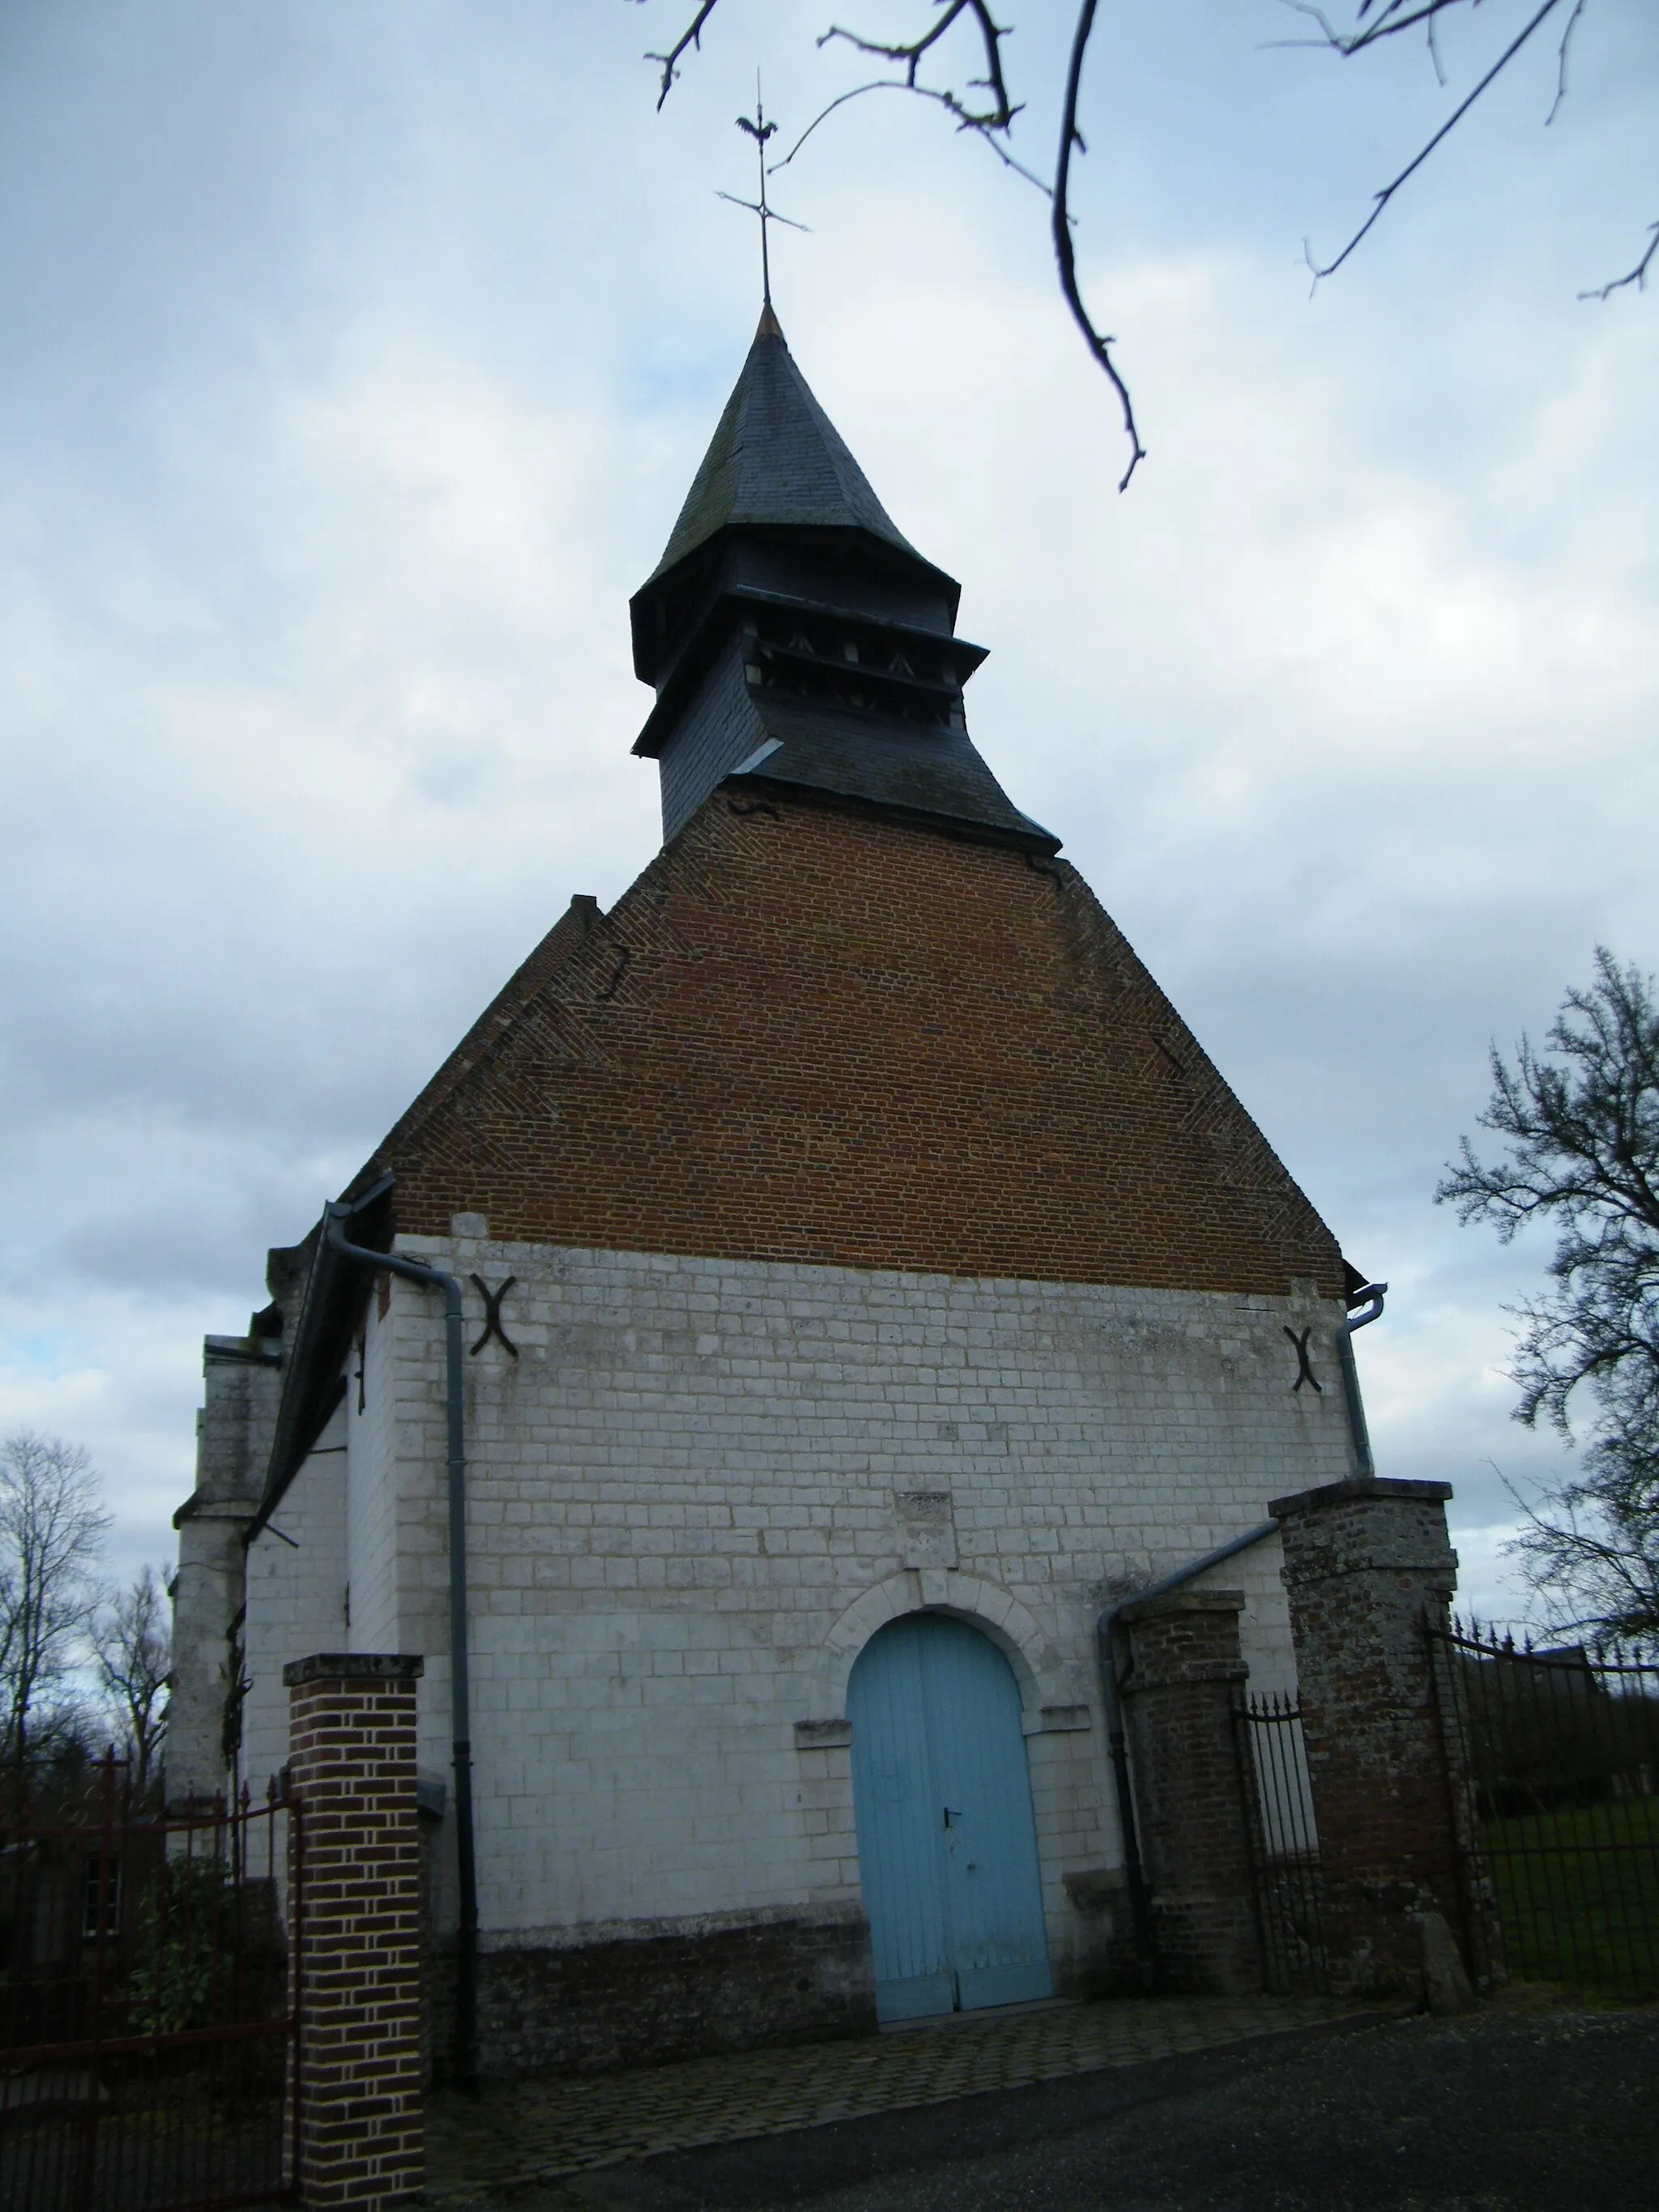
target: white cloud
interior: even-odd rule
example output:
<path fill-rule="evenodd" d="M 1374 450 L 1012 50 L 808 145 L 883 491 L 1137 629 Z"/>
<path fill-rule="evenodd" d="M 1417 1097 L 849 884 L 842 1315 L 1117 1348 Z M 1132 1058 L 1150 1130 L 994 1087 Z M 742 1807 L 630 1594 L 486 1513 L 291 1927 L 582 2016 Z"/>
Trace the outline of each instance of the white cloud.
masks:
<path fill-rule="evenodd" d="M 745 219 L 712 196 L 749 178 L 731 123 L 760 49 L 780 112 L 805 114 L 818 67 L 793 14 L 738 5 L 659 120 L 637 59 L 663 9 L 288 4 L 240 11 L 84 1 L 12 15 L 0 111 L 0 320 L 15 368 L 0 403 L 0 696 L 8 801 L 0 836 L 5 986 L 0 1413 L 86 1437 L 109 1474 L 128 1546 L 158 1553 L 188 1474 L 200 1341 L 259 1302 L 264 1245 L 297 1236 L 574 889 L 612 898 L 656 847 L 653 779 L 627 751 L 646 702 L 629 669 L 625 599 L 653 565 L 744 349 L 755 307 Z M 1082 234 L 1087 283 L 1121 336 L 1152 456 L 1124 499 L 1115 412 L 1052 293 L 1039 200 L 897 102 L 866 104 L 787 175 L 790 208 L 815 228 L 780 251 L 780 301 L 797 356 L 903 529 L 964 581 L 963 628 L 994 650 L 969 697 L 975 732 L 1018 802 L 1054 827 L 1357 1258 L 1397 1285 L 1360 1354 L 1384 1470 L 1449 1475 L 1485 1609 L 1505 1610 L 1498 1464 L 1529 1478 L 1560 1456 L 1509 1422 L 1502 1302 L 1539 1271 L 1431 1208 L 1435 1174 L 1485 1097 L 1485 1040 L 1541 1026 L 1598 936 L 1659 965 L 1652 874 L 1656 311 L 1573 301 L 1647 155 L 1655 53 L 1626 27 L 1617 77 L 1587 64 L 1575 133 L 1504 110 L 1311 306 L 1292 264 L 1301 228 L 1363 199 L 1410 117 L 1351 74 L 1333 94 L 1183 0 L 1131 27 L 1100 77 Z M 1047 19 L 1028 27 L 1030 86 L 1053 54 Z"/>

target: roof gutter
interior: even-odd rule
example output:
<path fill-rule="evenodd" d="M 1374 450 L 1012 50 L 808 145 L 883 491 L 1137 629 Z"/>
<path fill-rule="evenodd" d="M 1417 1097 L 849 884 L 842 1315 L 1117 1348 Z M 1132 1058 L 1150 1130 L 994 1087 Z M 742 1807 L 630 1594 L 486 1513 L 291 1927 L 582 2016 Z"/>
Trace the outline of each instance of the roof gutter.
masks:
<path fill-rule="evenodd" d="M 459 2085 L 470 2089 L 477 2086 L 477 1976 L 478 1918 L 471 1757 L 464 1373 L 464 1314 L 459 1279 L 419 1261 L 353 1244 L 347 1239 L 345 1225 L 354 1214 L 385 1194 L 389 1177 L 355 1203 L 329 1201 L 325 1209 L 325 1243 L 343 1259 L 443 1291 L 446 1311 L 446 1343 L 452 1728 L 459 1899 L 453 2069 Z"/>
<path fill-rule="evenodd" d="M 1097 1625 L 1097 1648 L 1109 1753 L 1116 1796 L 1137 1969 L 1144 1990 L 1150 1993 L 1156 1979 L 1156 1961 L 1148 1893 L 1139 1845 L 1115 1647 L 1121 1614 L 1127 1607 L 1165 1595 L 1229 1559 L 1278 1534 L 1278 1522 L 1270 1519 L 1139 1589 L 1115 1600 L 1100 1613 Z"/>

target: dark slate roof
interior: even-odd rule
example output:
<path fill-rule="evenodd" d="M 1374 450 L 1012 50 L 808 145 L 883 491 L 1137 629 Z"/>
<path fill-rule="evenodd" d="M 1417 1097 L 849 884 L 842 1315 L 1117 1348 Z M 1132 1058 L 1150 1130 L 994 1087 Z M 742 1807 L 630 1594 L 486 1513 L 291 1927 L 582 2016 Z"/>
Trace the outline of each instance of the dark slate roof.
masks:
<path fill-rule="evenodd" d="M 763 314 L 750 349 L 651 582 L 660 577 L 724 528 L 738 525 L 864 531 L 917 562 L 924 559 L 898 531 L 793 362 L 770 307 Z"/>
<path fill-rule="evenodd" d="M 845 713 L 818 702 L 764 692 L 750 696 L 757 720 L 777 750 L 757 753 L 730 775 L 750 774 L 768 782 L 812 788 L 905 816 L 933 817 L 1054 854 L 1060 841 L 1012 805 L 965 731 L 923 731 L 901 722 Z"/>

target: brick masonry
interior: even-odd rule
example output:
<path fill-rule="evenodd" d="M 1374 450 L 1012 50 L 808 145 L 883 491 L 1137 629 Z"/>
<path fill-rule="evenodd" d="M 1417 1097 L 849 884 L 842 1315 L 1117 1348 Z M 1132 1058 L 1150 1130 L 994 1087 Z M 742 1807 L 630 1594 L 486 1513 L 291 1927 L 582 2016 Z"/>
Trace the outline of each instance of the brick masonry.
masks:
<path fill-rule="evenodd" d="M 598 2038 L 629 2050 L 681 2047 L 675 1985 L 688 1945 L 705 1950 L 707 2005 L 721 2036 L 845 2026 L 844 1928 L 861 1911 L 844 1704 L 845 1679 L 868 1636 L 899 1613 L 934 1605 L 973 1622 L 1010 1656 L 1024 1701 L 1052 1962 L 1060 1988 L 1095 1987 L 1120 1914 L 1105 1879 L 1121 1856 L 1093 1666 L 1093 1625 L 1101 1604 L 1259 1523 L 1288 1475 L 1314 1483 L 1346 1471 L 1348 1444 L 1338 1395 L 1296 1392 L 1285 1323 L 1336 1325 L 1328 1302 L 1013 1282 L 558 1249 L 470 1234 L 405 1242 L 460 1275 L 518 1279 L 501 1310 L 519 1358 L 492 1344 L 469 1363 L 470 1544 L 486 2070 L 520 2068 L 538 2034 L 550 2060 L 573 2049 L 568 2021 L 513 2008 L 525 1992 L 573 1987 L 571 1950 L 591 1943 L 619 1972 Z M 257 1784 L 286 1756 L 281 1661 L 335 1638 L 426 1650 L 419 1763 L 439 1779 L 449 1766 L 441 1328 L 435 1299 L 403 1283 L 366 1310 L 363 1411 L 354 1385 L 276 1519 L 249 1553 L 248 1772 Z M 1255 1682 L 1279 1688 L 1291 1674 L 1289 1630 L 1271 1541 L 1222 1571 L 1251 1592 L 1243 1623 Z M 434 1836 L 433 1882 L 441 1929 L 454 1903 L 447 1820 Z"/>
<path fill-rule="evenodd" d="M 1175 1994 L 1245 1995 L 1261 1988 L 1261 1966 L 1253 1912 L 1248 1838 L 1255 1814 L 1246 1762 L 1241 1759 L 1233 1708 L 1249 1673 L 1239 1643 L 1242 1591 L 1184 1589 L 1125 1607 L 1119 1616 L 1130 1655 L 1122 1692 L 1143 1859 L 1151 1899 L 1158 1989 Z"/>
<path fill-rule="evenodd" d="M 1464 1928 L 1465 1904 L 1455 1827 L 1462 1778 L 1449 1773 L 1437 1702 L 1429 1626 L 1446 1627 L 1458 1565 L 1445 1528 L 1449 1486 L 1430 1482 L 1348 1480 L 1276 1501 L 1310 1782 L 1324 1876 L 1324 1927 L 1334 1984 L 1340 1990 L 1416 1993 L 1423 1983 L 1423 1914 L 1439 1913 L 1455 1931 Z"/>
<path fill-rule="evenodd" d="M 896 1613 L 933 1606 L 973 1622 L 1010 1657 L 1024 1701 L 1051 1954 L 1058 1987 L 1087 1987 L 1110 1940 L 1109 1877 L 1121 1856 L 1093 1673 L 1092 1624 L 1102 1604 L 1259 1523 L 1271 1495 L 1337 1479 L 1352 1465 L 1331 1340 L 1342 1313 L 1335 1243 L 1085 884 L 1063 864 L 849 811 L 714 794 L 609 914 L 576 901 L 378 1150 L 366 1174 L 392 1170 L 397 1247 L 455 1272 L 481 1324 L 471 1275 L 499 1286 L 512 1353 L 493 1340 L 468 1361 L 470 1596 L 485 2012 L 484 2063 L 516 2064 L 571 2048 L 558 1992 L 616 1962 L 609 2048 L 678 2047 L 678 1978 L 694 1946 L 719 2036 L 832 2030 L 856 2015 L 842 1953 L 861 1912 L 843 1690 L 861 1644 Z M 419 1761 L 436 1778 L 449 1764 L 441 1331 L 434 1299 L 416 1285 L 366 1283 L 338 1410 L 248 1555 L 247 1774 L 258 1783 L 285 1753 L 280 1662 L 337 1644 L 427 1653 Z M 1241 1625 L 1251 1660 L 1277 1687 L 1290 1670 L 1284 1601 L 1267 1567 Z M 1310 1328 L 1326 1392 L 1297 1391 L 1285 1328 Z M 435 1921 L 453 1910 L 447 1821 L 430 1854 Z"/>
<path fill-rule="evenodd" d="M 391 1133 L 364 1172 L 395 1171 L 398 1229 L 441 1236 L 460 1208 L 487 1215 L 499 1237 L 559 1245 L 1285 1296 L 1297 1278 L 1334 1297 L 1342 1285 L 1334 1240 L 1080 877 L 1064 863 L 812 804 L 731 799 L 716 793 L 611 910 L 567 915 Z"/>
<path fill-rule="evenodd" d="M 338 1653 L 312 1656 L 283 1667 L 291 1706 L 290 1790 L 300 1810 L 299 1928 L 299 2193 L 305 2206 L 374 2212 L 415 2200 L 423 2186 L 424 2155 L 421 2106 L 421 1978 L 420 1875 L 416 1790 L 416 1681 L 422 1666 L 419 1657 Z"/>

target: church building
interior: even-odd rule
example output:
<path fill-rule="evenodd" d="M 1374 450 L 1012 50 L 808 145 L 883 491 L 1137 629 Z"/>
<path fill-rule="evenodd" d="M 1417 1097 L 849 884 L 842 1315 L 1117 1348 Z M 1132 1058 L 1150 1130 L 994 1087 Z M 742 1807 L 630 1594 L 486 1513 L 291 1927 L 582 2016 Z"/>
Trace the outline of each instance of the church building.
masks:
<path fill-rule="evenodd" d="M 769 307 L 660 561 L 631 604 L 635 666 L 656 696 L 635 747 L 659 774 L 663 847 L 609 913 L 578 895 L 301 1241 L 269 1255 L 269 1302 L 242 1336 L 209 1336 L 197 1491 L 181 1510 L 171 1796 L 266 1784 L 289 1758 L 283 1664 L 316 1652 L 418 1653 L 422 1828 L 428 1841 L 434 2003 L 476 2009 L 477 2061 L 488 2074 L 685 2053 L 1109 1987 L 1122 1952 L 1124 1841 L 1096 1652 L 1102 1608 L 1263 1527 L 1269 1499 L 1363 1472 L 1363 1434 L 1340 1359 L 1349 1272 L 1333 1237 L 1047 828 L 1021 812 L 968 733 L 963 693 L 986 652 L 955 633 L 959 586 L 902 537 L 804 380 Z M 1253 1688 L 1294 1680 L 1272 1534 L 1210 1572 L 1246 1596 L 1242 1638 Z"/>

